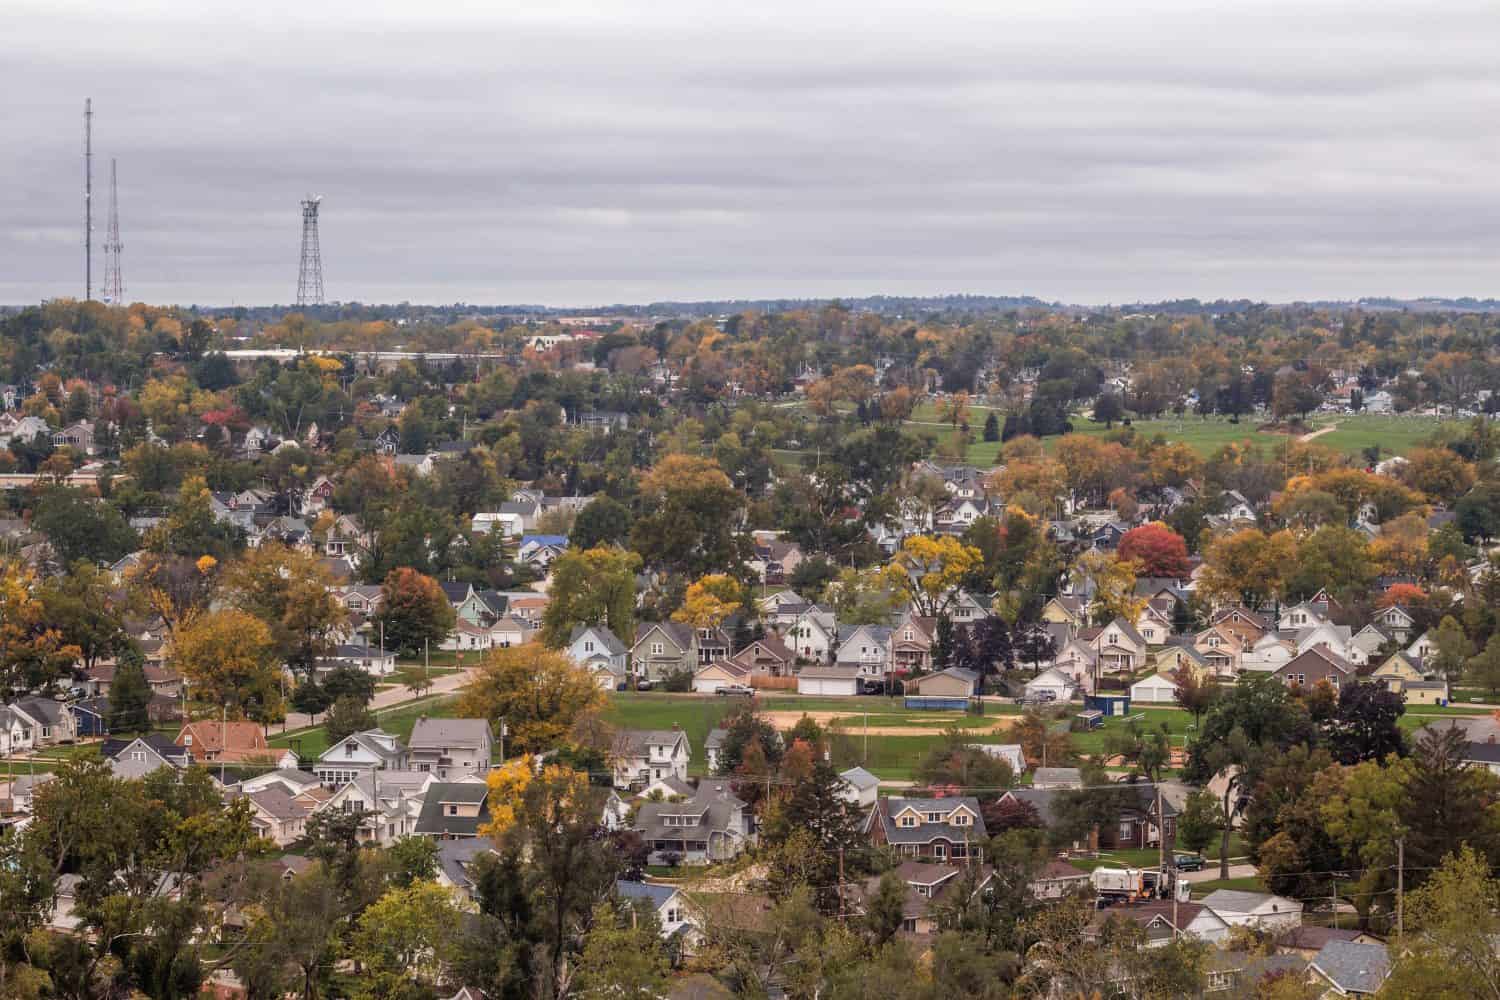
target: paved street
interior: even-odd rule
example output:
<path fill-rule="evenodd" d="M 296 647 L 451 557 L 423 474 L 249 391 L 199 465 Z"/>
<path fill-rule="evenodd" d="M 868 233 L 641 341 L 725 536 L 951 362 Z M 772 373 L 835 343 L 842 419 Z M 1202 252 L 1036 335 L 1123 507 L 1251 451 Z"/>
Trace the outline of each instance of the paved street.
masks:
<path fill-rule="evenodd" d="M 1197 883 L 1217 880 L 1219 876 L 1219 866 L 1216 862 L 1208 861 L 1202 871 L 1179 873 L 1182 879 L 1190 883 Z M 1245 878 L 1254 877 L 1257 873 L 1256 865 L 1246 863 L 1230 863 L 1229 870 L 1229 878 Z"/>

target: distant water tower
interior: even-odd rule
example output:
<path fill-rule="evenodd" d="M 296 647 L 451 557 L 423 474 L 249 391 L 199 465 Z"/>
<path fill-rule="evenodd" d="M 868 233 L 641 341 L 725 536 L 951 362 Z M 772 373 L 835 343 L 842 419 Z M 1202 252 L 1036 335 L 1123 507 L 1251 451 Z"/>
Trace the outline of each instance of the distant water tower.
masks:
<path fill-rule="evenodd" d="M 296 302 L 299 307 L 324 304 L 324 290 L 318 232 L 318 212 L 322 196 L 310 196 L 301 202 L 303 219 L 300 266 Z"/>

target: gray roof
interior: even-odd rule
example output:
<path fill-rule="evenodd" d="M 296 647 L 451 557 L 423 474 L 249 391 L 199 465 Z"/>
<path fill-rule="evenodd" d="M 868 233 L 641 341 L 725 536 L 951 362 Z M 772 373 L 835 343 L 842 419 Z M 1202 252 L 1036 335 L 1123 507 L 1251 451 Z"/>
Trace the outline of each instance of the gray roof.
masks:
<path fill-rule="evenodd" d="M 666 730 L 621 730 L 618 735 L 622 743 L 622 752 L 628 756 L 648 756 L 649 747 L 654 745 L 673 746 L 680 739 L 685 739 L 685 734 L 678 730 L 668 729 Z"/>
<path fill-rule="evenodd" d="M 887 841 L 892 844 L 924 844 L 940 838 L 955 842 L 980 842 L 988 836 L 977 798 L 970 796 L 957 796 L 945 798 L 886 798 L 880 811 L 880 819 L 884 828 Z M 910 807 L 921 813 L 934 812 L 949 814 L 961 805 L 966 806 L 975 816 L 973 826 L 957 827 L 945 822 L 937 823 L 924 822 L 915 827 L 901 828 L 893 821 L 896 815 Z"/>
<path fill-rule="evenodd" d="M 1248 913 L 1278 898 L 1274 894 L 1234 890 L 1220 889 L 1212 892 L 1199 902 L 1219 912 Z"/>
<path fill-rule="evenodd" d="M 879 779 L 864 768 L 855 766 L 840 773 L 839 777 L 853 787 L 860 790 L 878 786 Z"/>
<path fill-rule="evenodd" d="M 709 731 L 705 741 L 705 750 L 721 747 L 724 741 L 727 737 L 727 729 L 721 728 L 714 728 Z"/>
<path fill-rule="evenodd" d="M 476 857 L 487 852 L 494 853 L 494 848 L 489 841 L 476 838 L 440 841 L 437 846 L 437 865 L 454 885 L 464 888 L 472 886 L 472 880 L 468 874 L 468 869 Z"/>
<path fill-rule="evenodd" d="M 17 699 L 11 706 L 32 718 L 50 725 L 58 725 L 63 723 L 67 713 L 65 705 L 53 699 L 34 696 Z"/>
<path fill-rule="evenodd" d="M 1055 822 L 1054 802 L 1061 789 L 1039 789 L 1022 787 L 1010 789 L 1005 794 L 1015 800 L 1029 804 L 1036 810 L 1038 817 L 1046 827 L 1051 827 Z"/>
<path fill-rule="evenodd" d="M 1390 963 L 1386 946 L 1382 944 L 1334 940 L 1326 943 L 1312 961 L 1312 966 L 1343 990 L 1369 994 L 1377 991 L 1389 973 Z"/>
<path fill-rule="evenodd" d="M 436 835 L 471 838 L 477 837 L 479 825 L 487 819 L 482 805 L 488 789 L 485 784 L 474 782 L 436 782 L 429 787 L 423 798 L 422 808 L 416 823 L 415 833 L 422 835 Z M 481 804 L 481 808 L 477 816 L 448 816 L 444 806 L 449 804 Z"/>
<path fill-rule="evenodd" d="M 1082 774 L 1081 769 L 1068 767 L 1037 767 L 1033 773 L 1033 784 L 1050 784 L 1071 783 L 1077 785 L 1082 785 Z"/>
<path fill-rule="evenodd" d="M 694 796 L 686 802 L 674 803 L 643 802 L 637 813 L 635 827 L 647 841 L 661 840 L 670 841 L 707 839 L 709 832 L 732 830 L 731 821 L 736 810 L 743 809 L 744 803 L 733 795 L 727 781 L 709 779 L 702 782 Z M 701 822 L 693 826 L 668 826 L 660 819 L 664 815 L 690 815 L 702 816 Z"/>
<path fill-rule="evenodd" d="M 582 636 L 585 632 L 592 631 L 603 646 L 603 652 L 613 656 L 625 654 L 628 650 L 624 643 L 605 625 L 575 625 L 569 639 L 570 645 Z"/>
<path fill-rule="evenodd" d="M 654 908 L 659 908 L 679 891 L 675 886 L 618 880 L 615 884 L 616 892 L 622 897 L 628 899 L 648 899 Z"/>
<path fill-rule="evenodd" d="M 425 716 L 416 719 L 407 744 L 410 750 L 456 747 L 479 748 L 489 741 L 489 723 L 483 719 L 430 718 Z"/>
<path fill-rule="evenodd" d="M 295 819 L 307 815 L 307 810 L 293 800 L 293 796 L 281 785 L 272 785 L 251 793 L 245 796 L 277 820 Z"/>

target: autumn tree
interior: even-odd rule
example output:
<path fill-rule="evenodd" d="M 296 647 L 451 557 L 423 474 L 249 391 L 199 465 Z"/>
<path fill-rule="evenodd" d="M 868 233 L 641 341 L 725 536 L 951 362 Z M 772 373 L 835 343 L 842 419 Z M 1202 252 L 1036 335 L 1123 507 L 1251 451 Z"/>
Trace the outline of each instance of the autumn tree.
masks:
<path fill-rule="evenodd" d="M 174 635 L 170 645 L 170 660 L 188 682 L 190 695 L 198 703 L 216 708 L 223 705 L 231 715 L 267 722 L 279 717 L 281 706 L 279 678 L 280 666 L 271 632 L 263 622 L 248 613 L 235 608 L 202 613 Z"/>
<path fill-rule="evenodd" d="M 746 541 L 736 530 L 737 520 L 746 500 L 714 460 L 682 454 L 669 454 L 640 479 L 640 512 L 631 529 L 632 548 L 650 565 L 661 566 L 692 576 L 733 569 L 743 563 L 749 553 Z"/>
<path fill-rule="evenodd" d="M 226 571 L 223 583 L 233 604 L 263 621 L 270 629 L 278 657 L 301 676 L 308 677 L 318 661 L 331 650 L 337 630 L 345 624 L 346 612 L 333 593 L 333 579 L 313 553 L 267 541 L 249 552 Z"/>
<path fill-rule="evenodd" d="M 1134 564 L 1099 550 L 1087 550 L 1075 560 L 1071 572 L 1076 587 L 1092 596 L 1093 618 L 1102 623 L 1121 618 L 1133 625 L 1148 601 L 1148 597 L 1135 595 L 1136 572 Z"/>
<path fill-rule="evenodd" d="M 48 619 L 45 606 L 36 593 L 37 581 L 34 571 L 23 563 L 8 559 L 0 559 L 0 690 L 15 694 L 39 689 L 46 690 L 63 678 L 67 669 L 82 653 L 78 647 L 65 642 L 62 634 Z"/>
<path fill-rule="evenodd" d="M 568 741 L 578 726 L 604 709 L 605 697 L 593 675 L 563 654 L 532 643 L 517 647 L 497 647 L 489 651 L 461 692 L 458 711 L 461 716 L 494 720 L 504 719 L 510 738 L 506 746 L 520 752 L 542 752 Z"/>
<path fill-rule="evenodd" d="M 739 582 L 727 574 L 709 574 L 698 579 L 687 588 L 682 605 L 672 615 L 673 621 L 689 624 L 698 629 L 715 629 L 744 606 L 744 596 Z"/>
<path fill-rule="evenodd" d="M 440 981 L 451 958 L 461 916 L 448 890 L 434 882 L 418 882 L 408 887 L 392 889 L 362 913 L 350 939 L 350 954 L 361 968 L 352 996 L 360 1000 L 424 1000 L 431 995 L 431 987 Z"/>
<path fill-rule="evenodd" d="M 418 655 L 429 642 L 440 642 L 450 634 L 456 622 L 456 614 L 445 593 L 437 581 L 411 568 L 401 567 L 391 571 L 382 586 L 382 599 L 376 620 L 383 626 L 385 647 L 408 657 Z"/>
<path fill-rule="evenodd" d="M 1153 522 L 1128 530 L 1121 538 L 1116 551 L 1120 559 L 1137 563 L 1139 576 L 1185 578 L 1190 570 L 1186 540 L 1161 522 Z"/>
<path fill-rule="evenodd" d="M 543 614 L 540 639 L 549 648 L 560 649 L 570 641 L 573 630 L 579 625 L 605 625 L 626 644 L 634 642 L 635 578 L 642 561 L 635 553 L 616 547 L 597 547 L 588 550 L 568 549 L 552 563 L 549 602 Z"/>
<path fill-rule="evenodd" d="M 1448 447 L 1416 448 L 1406 456 L 1406 461 L 1399 469 L 1400 479 L 1405 485 L 1426 495 L 1432 500 L 1440 503 L 1451 504 L 1468 492 L 1476 480 L 1475 467 Z"/>
<path fill-rule="evenodd" d="M 1253 609 L 1283 592 L 1287 572 L 1293 567 L 1296 553 L 1296 544 L 1292 535 L 1285 531 L 1268 535 L 1258 529 L 1247 528 L 1213 540 L 1205 553 L 1204 572 L 1198 588 L 1207 595 L 1221 600 L 1238 601 Z"/>
<path fill-rule="evenodd" d="M 955 599 L 960 582 L 984 560 L 979 550 L 950 536 L 923 536 L 907 537 L 885 568 L 884 577 L 891 590 L 907 599 L 917 614 L 935 618 L 943 614 Z"/>
<path fill-rule="evenodd" d="M 644 920 L 634 915 L 629 918 L 607 902 L 595 907 L 592 923 L 579 958 L 576 995 L 585 1000 L 656 1000 L 667 993 L 669 966 L 654 911 Z"/>

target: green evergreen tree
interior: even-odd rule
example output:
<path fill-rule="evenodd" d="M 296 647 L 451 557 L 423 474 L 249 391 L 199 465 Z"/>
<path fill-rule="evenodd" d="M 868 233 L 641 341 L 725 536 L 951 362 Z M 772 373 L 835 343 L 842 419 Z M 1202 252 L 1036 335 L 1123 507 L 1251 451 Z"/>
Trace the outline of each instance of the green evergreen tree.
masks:
<path fill-rule="evenodd" d="M 114 734 L 140 733 L 150 730 L 149 708 L 152 692 L 144 672 L 144 660 L 138 647 L 131 645 L 119 658 L 109 694 L 110 709 L 108 721 L 109 731 Z"/>

